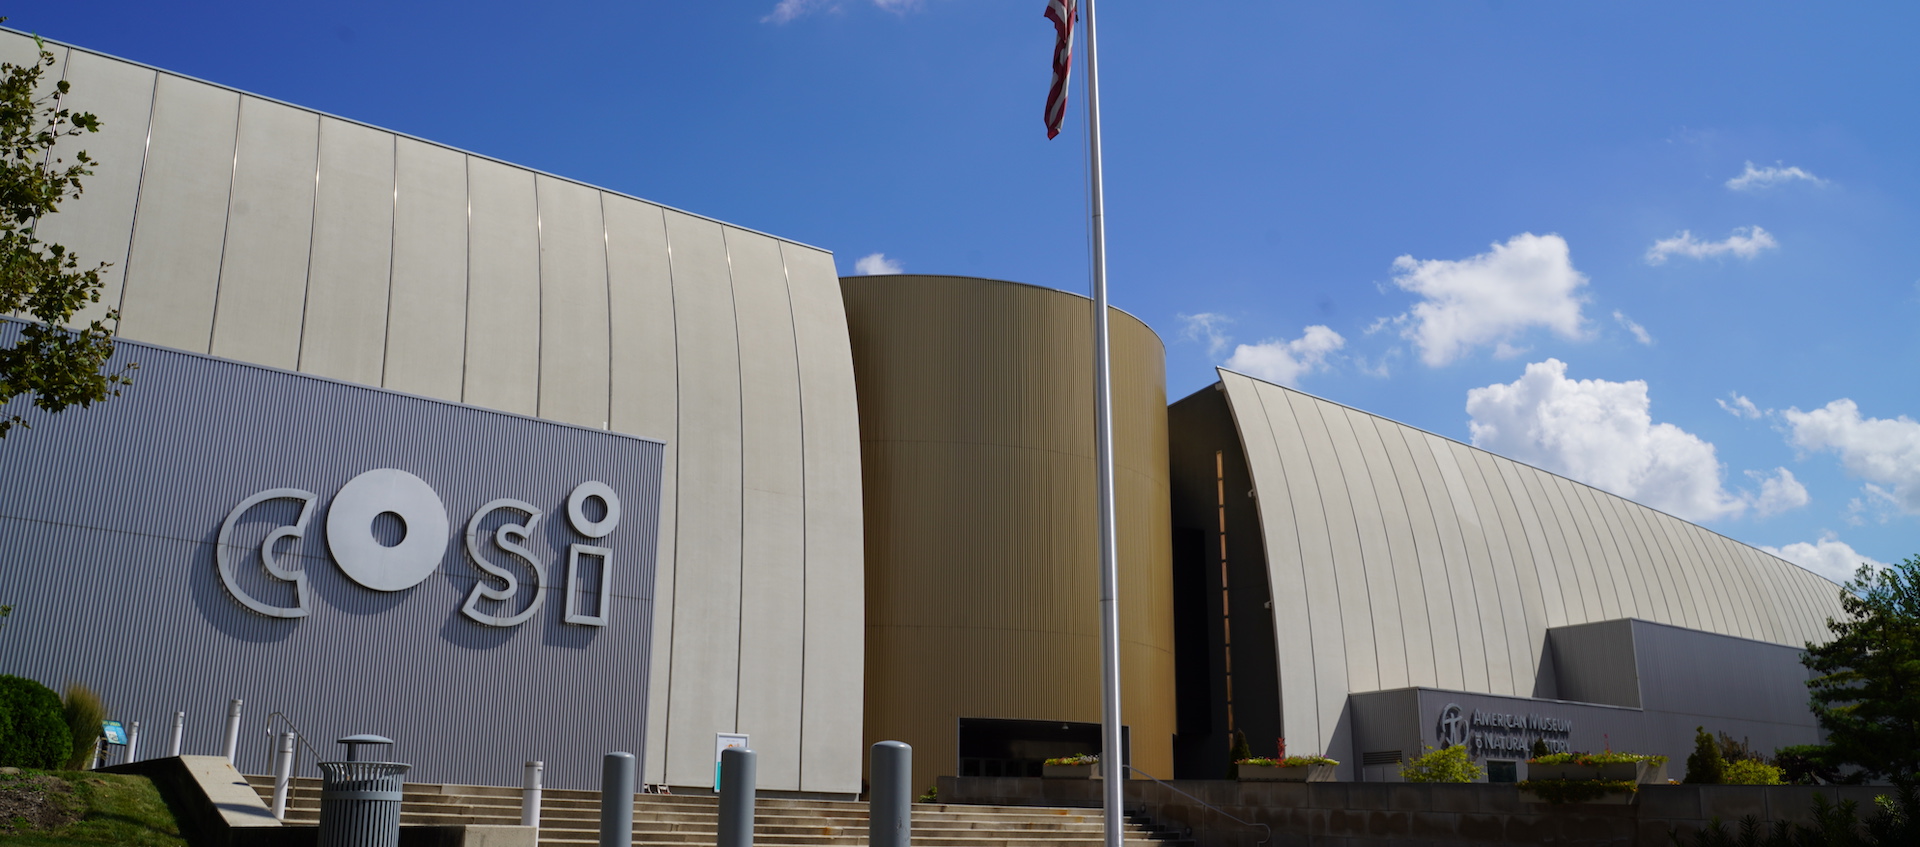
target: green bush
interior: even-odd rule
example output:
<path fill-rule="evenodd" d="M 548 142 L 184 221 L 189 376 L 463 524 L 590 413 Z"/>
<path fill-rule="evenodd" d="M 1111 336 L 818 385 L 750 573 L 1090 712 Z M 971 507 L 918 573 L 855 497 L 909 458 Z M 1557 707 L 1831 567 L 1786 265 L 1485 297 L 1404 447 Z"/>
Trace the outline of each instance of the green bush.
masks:
<path fill-rule="evenodd" d="M 1742 759 L 1726 766 L 1724 773 L 1725 784 L 1737 785 L 1776 785 L 1783 784 L 1782 769 L 1756 759 Z"/>
<path fill-rule="evenodd" d="M 1533 793 L 1541 799 L 1553 804 L 1582 803 L 1600 799 L 1611 793 L 1633 794 L 1637 792 L 1638 786 L 1634 781 L 1586 780 L 1571 780 L 1554 779 L 1550 780 L 1529 780 L 1518 783 L 1518 788 Z"/>
<path fill-rule="evenodd" d="M 1688 757 L 1686 773 L 1683 782 L 1689 784 L 1722 784 L 1726 782 L 1726 765 L 1717 739 L 1701 727 L 1697 727 L 1695 751 Z"/>
<path fill-rule="evenodd" d="M 71 752 L 64 762 L 66 770 L 82 770 L 88 767 L 103 729 L 102 724 L 107 718 L 107 709 L 98 694 L 82 684 L 70 683 L 66 689 L 62 710 L 64 722 L 68 728 L 71 736 Z"/>
<path fill-rule="evenodd" d="M 1484 775 L 1484 769 L 1472 762 L 1464 745 L 1454 745 L 1438 749 L 1427 747 L 1427 752 L 1402 766 L 1401 774 L 1404 781 L 1423 783 L 1469 783 L 1479 781 Z"/>
<path fill-rule="evenodd" d="M 0 766 L 46 769 L 60 768 L 72 749 L 72 736 L 63 719 L 60 701 L 51 689 L 33 680 L 9 675 L 0 675 Z"/>
<path fill-rule="evenodd" d="M 1232 780 L 1238 780 L 1238 762 L 1252 757 L 1252 751 L 1243 730 L 1235 730 L 1229 756 L 1229 763 L 1226 778 Z"/>

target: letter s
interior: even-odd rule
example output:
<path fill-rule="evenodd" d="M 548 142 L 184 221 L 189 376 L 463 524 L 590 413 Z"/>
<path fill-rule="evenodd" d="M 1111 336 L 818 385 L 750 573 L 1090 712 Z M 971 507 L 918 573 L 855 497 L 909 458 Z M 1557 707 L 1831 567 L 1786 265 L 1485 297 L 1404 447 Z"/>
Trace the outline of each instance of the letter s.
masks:
<path fill-rule="evenodd" d="M 543 513 L 530 504 L 512 498 L 502 498 L 490 502 L 480 508 L 468 523 L 465 536 L 465 545 L 468 556 L 478 569 L 506 583 L 502 589 L 489 586 L 484 578 L 478 581 L 462 606 L 463 613 L 482 625 L 501 627 L 517 626 L 532 617 L 542 605 L 547 586 L 544 565 L 521 544 L 533 533 Z M 498 547 L 527 564 L 535 574 L 535 586 L 533 599 L 526 608 L 517 613 L 505 616 L 491 615 L 478 610 L 477 605 L 482 599 L 511 603 L 517 592 L 518 584 L 513 573 L 489 561 L 482 555 L 479 534 L 482 521 L 499 509 L 512 509 L 528 514 L 530 518 L 523 524 L 504 524 L 495 531 L 494 542 Z"/>

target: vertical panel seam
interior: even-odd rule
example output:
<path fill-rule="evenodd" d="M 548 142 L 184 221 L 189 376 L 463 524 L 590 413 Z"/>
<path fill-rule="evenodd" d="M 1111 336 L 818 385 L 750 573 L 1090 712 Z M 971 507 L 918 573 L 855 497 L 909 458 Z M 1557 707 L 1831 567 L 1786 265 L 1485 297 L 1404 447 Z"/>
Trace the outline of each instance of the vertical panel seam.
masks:
<path fill-rule="evenodd" d="M 135 234 L 137 230 L 139 211 L 144 194 L 144 179 L 150 154 L 154 120 L 157 107 L 157 91 L 161 73 L 156 71 L 149 98 L 149 112 L 146 137 L 143 148 L 139 175 L 137 179 L 133 213 L 130 220 L 127 251 L 121 274 L 121 291 L 114 311 L 116 316 L 114 330 L 116 337 L 123 320 L 126 294 L 130 281 L 131 259 L 133 252 Z"/>
<path fill-rule="evenodd" d="M 398 134 L 389 134 L 392 145 L 392 171 L 390 207 L 389 262 L 389 275 L 386 285 L 386 306 L 383 314 L 382 355 L 380 383 L 384 388 L 387 384 L 387 374 L 391 348 L 394 275 L 397 250 L 398 160 Z"/>
<path fill-rule="evenodd" d="M 733 732 L 739 732 L 740 699 L 740 685 L 745 650 L 744 635 L 746 579 L 745 568 L 746 476 L 747 452 L 745 448 L 746 432 L 745 422 L 746 410 L 745 370 L 738 314 L 738 307 L 730 240 L 727 235 L 728 227 L 723 224 L 720 228 L 724 256 L 727 262 L 730 315 L 735 328 L 737 414 L 740 437 L 737 443 L 739 466 L 738 489 L 739 515 L 737 529 L 740 555 L 736 563 L 737 571 L 735 604 L 736 627 Z"/>
<path fill-rule="evenodd" d="M 226 245 L 233 213 L 232 202 L 237 173 L 238 148 L 240 139 L 239 130 L 247 96 L 243 94 L 237 98 L 234 126 L 234 143 L 226 211 L 224 217 L 220 257 L 215 276 L 215 287 L 206 343 L 204 351 L 211 355 L 213 351 L 213 339 L 217 330 L 220 296 L 223 285 L 224 269 L 224 261 L 226 257 Z"/>
<path fill-rule="evenodd" d="M 670 604 L 677 607 L 678 593 L 678 545 L 683 535 L 680 525 L 685 513 L 679 509 L 678 496 L 680 492 L 678 479 L 681 469 L 678 458 L 684 401 L 681 389 L 681 352 L 678 344 L 677 289 L 674 267 L 671 229 L 667 225 L 666 213 L 662 209 L 661 216 L 663 243 L 666 249 L 668 275 L 667 280 L 674 338 L 675 412 L 673 448 L 674 454 L 673 495 L 675 525 L 673 539 L 673 591 Z M 666 647 L 665 689 L 667 696 L 662 704 L 664 736 L 661 740 L 662 784 L 667 783 L 671 771 L 672 705 L 672 680 L 677 632 L 682 616 L 676 612 L 671 619 Z M 659 566 L 656 562 L 656 596 Z M 663 472 L 663 504 L 666 480 Z"/>
<path fill-rule="evenodd" d="M 473 246 L 472 232 L 473 210 L 471 164 L 472 156 L 463 154 L 463 190 L 466 202 L 465 242 L 463 252 L 465 257 L 464 268 L 465 287 L 463 307 L 461 358 L 460 396 L 461 402 L 466 402 L 468 364 L 472 342 L 471 323 L 472 297 L 471 275 L 474 262 L 472 254 Z"/>
<path fill-rule="evenodd" d="M 813 505 L 807 483 L 807 428 L 805 380 L 799 341 L 799 328 L 787 255 L 784 243 L 775 243 L 780 258 L 789 307 L 789 318 L 794 345 L 796 389 L 800 443 L 801 543 L 800 645 L 801 669 L 798 696 L 798 732 L 796 736 L 797 789 L 804 790 L 807 784 L 805 774 L 806 701 L 808 610 L 807 600 L 808 577 L 812 571 L 811 550 L 808 544 L 809 514 Z M 836 276 L 834 287 L 836 295 L 839 287 Z"/>
<path fill-rule="evenodd" d="M 536 218 L 536 250 L 535 254 L 536 288 L 536 319 L 534 323 L 536 339 L 534 408 L 536 418 L 542 415 L 544 403 L 543 380 L 545 366 L 544 357 L 544 321 L 545 291 L 544 280 L 545 260 L 544 237 L 544 217 L 541 201 L 540 178 L 537 174 L 532 176 Z"/>
<path fill-rule="evenodd" d="M 1321 401 L 1309 397 L 1310 405 L 1320 420 L 1322 431 L 1327 433 L 1329 448 L 1335 463 L 1334 472 L 1339 475 L 1348 501 L 1349 515 L 1353 525 L 1360 574 L 1361 588 L 1364 593 L 1368 615 L 1367 628 L 1372 636 L 1374 657 L 1374 676 L 1377 687 L 1379 677 L 1380 659 L 1378 630 L 1364 546 L 1360 541 L 1358 510 L 1354 502 L 1351 478 L 1345 471 L 1337 446 L 1333 441 Z M 1309 451 L 1308 458 L 1311 467 L 1313 457 Z M 1335 571 L 1337 579 L 1338 571 L 1336 566 Z"/>
<path fill-rule="evenodd" d="M 611 262 L 605 199 L 606 191 L 595 190 L 602 226 L 603 282 L 605 296 L 607 331 L 607 361 L 608 365 L 606 402 L 603 423 L 603 430 L 610 430 L 613 407 L 614 362 L 613 357 L 614 314 L 613 309 Z"/>
<path fill-rule="evenodd" d="M 1393 560 L 1391 544 L 1388 538 L 1389 533 L 1385 530 L 1386 516 L 1379 503 L 1381 499 L 1378 488 L 1374 483 L 1371 467 L 1351 417 L 1345 413 L 1345 407 L 1336 407 L 1342 410 L 1339 417 L 1346 426 L 1356 445 L 1356 452 L 1360 459 L 1366 484 L 1374 494 L 1374 508 L 1379 515 L 1383 531 L 1380 541 L 1387 551 L 1386 566 L 1390 582 L 1394 589 L 1394 598 L 1401 638 L 1401 653 L 1402 673 L 1410 682 L 1411 676 L 1406 667 L 1409 657 L 1406 642 L 1406 621 L 1404 612 L 1399 611 L 1398 582 L 1398 571 Z M 1379 650 L 1378 646 L 1379 638 L 1376 630 L 1375 640 L 1377 662 Z M 1349 490 L 1349 500 L 1352 501 L 1351 484 Z M 1364 549 L 1362 559 L 1365 568 Z M 1371 606 L 1371 592 L 1369 592 L 1369 601 Z"/>
<path fill-rule="evenodd" d="M 309 227 L 309 242 L 303 286 L 300 327 L 296 346 L 295 371 L 302 371 L 304 362 L 304 343 L 312 285 L 311 277 L 314 246 L 317 235 L 318 221 L 317 212 L 321 175 L 321 162 L 326 119 L 320 116 L 316 121 L 313 193 L 310 206 Z"/>
<path fill-rule="evenodd" d="M 1435 675 L 1431 677 L 1437 685 L 1439 680 L 1437 675 L 1439 662 L 1432 643 L 1434 630 L 1433 611 L 1430 607 L 1431 592 L 1425 581 L 1425 574 L 1419 558 L 1419 541 L 1414 529 L 1410 505 L 1407 501 L 1405 484 L 1394 464 L 1392 453 L 1386 446 L 1386 438 L 1380 431 L 1381 418 L 1369 416 L 1375 435 L 1381 442 L 1381 451 L 1386 460 L 1386 472 L 1394 479 L 1397 495 L 1401 500 L 1403 513 L 1408 516 L 1407 533 L 1413 544 L 1413 572 L 1420 587 L 1419 602 L 1427 620 L 1426 630 L 1429 639 L 1427 653 L 1430 667 Z M 1409 669 L 1409 683 L 1413 680 L 1411 669 Z M 1396 574 L 1396 588 L 1399 579 Z"/>

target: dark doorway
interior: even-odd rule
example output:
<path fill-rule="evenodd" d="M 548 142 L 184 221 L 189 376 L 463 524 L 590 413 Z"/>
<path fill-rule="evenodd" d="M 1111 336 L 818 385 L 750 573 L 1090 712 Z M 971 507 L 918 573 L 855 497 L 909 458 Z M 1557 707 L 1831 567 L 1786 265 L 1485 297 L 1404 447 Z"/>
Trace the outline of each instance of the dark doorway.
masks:
<path fill-rule="evenodd" d="M 1098 723 L 969 718 L 960 718 L 958 732 L 959 776 L 994 777 L 1040 777 L 1045 759 L 1101 753 L 1101 727 Z M 1128 727 L 1122 726 L 1122 764 L 1130 764 L 1130 733 Z"/>

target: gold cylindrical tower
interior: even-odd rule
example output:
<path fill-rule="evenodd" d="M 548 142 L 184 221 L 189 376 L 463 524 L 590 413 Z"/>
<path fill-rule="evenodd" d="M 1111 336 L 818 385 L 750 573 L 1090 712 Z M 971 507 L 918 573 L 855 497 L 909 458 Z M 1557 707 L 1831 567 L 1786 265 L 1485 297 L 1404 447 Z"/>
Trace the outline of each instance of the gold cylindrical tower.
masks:
<path fill-rule="evenodd" d="M 1100 707 L 1099 560 L 1094 452 L 1092 304 L 1086 297 L 1028 285 L 964 277 L 866 276 L 842 279 L 859 401 L 866 536 L 866 741 L 901 740 L 914 746 L 914 784 L 929 788 L 937 776 L 958 774 L 958 732 L 962 718 L 1098 723 Z M 1170 779 L 1175 712 L 1164 345 L 1144 323 L 1115 309 L 1110 320 L 1121 608 L 1123 720 L 1130 730 L 1133 766 Z"/>

